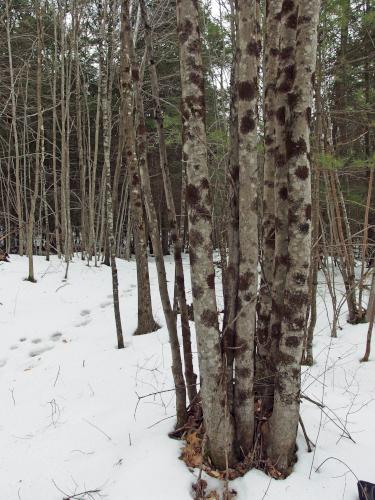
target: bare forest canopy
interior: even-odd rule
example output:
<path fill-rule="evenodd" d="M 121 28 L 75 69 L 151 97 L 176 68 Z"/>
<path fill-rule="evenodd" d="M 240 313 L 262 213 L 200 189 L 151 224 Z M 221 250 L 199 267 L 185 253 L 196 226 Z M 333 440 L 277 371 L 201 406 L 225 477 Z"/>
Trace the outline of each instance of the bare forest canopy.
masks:
<path fill-rule="evenodd" d="M 263 468 L 273 475 L 284 477 L 292 471 L 299 418 L 301 363 L 312 364 L 318 271 L 323 272 L 333 304 L 332 337 L 337 335 L 337 319 L 344 307 L 349 323 L 370 322 L 369 339 L 374 319 L 374 288 L 375 214 L 374 204 L 375 120 L 375 0 L 88 0 L 2 0 L 0 8 L 0 261 L 13 253 L 29 256 L 29 281 L 34 282 L 33 254 L 57 255 L 66 262 L 66 275 L 75 252 L 90 265 L 111 265 L 118 348 L 124 348 L 115 258 L 136 259 L 138 286 L 138 335 L 159 329 L 152 312 L 148 263 L 149 254 L 155 255 L 160 293 L 172 351 L 177 419 L 175 436 L 182 436 L 192 418 L 203 421 L 208 462 L 223 471 L 241 462 Z M 170 253 L 175 261 L 175 300 L 169 296 L 163 257 Z M 182 261 L 182 253 L 189 253 L 193 304 L 188 303 Z M 191 348 L 191 323 L 194 319 L 198 345 L 200 378 L 194 373 Z M 335 293 L 335 269 L 340 272 L 345 288 L 344 301 Z M 218 308 L 215 273 L 220 270 L 224 308 Z M 181 315 L 182 350 L 177 329 L 176 315 Z M 372 285 L 368 307 L 367 297 L 372 275 Z"/>

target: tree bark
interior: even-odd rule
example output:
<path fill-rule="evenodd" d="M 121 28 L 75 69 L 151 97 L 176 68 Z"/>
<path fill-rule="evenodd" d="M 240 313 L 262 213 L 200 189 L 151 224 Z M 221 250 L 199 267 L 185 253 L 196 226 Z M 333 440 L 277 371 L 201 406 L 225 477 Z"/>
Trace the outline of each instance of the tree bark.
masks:
<path fill-rule="evenodd" d="M 133 42 L 131 35 L 131 27 L 129 15 L 129 0 L 122 0 L 121 28 L 121 44 L 122 50 L 121 73 L 121 90 L 124 107 L 125 155 L 129 174 L 131 190 L 131 204 L 137 268 L 138 292 L 138 326 L 135 334 L 143 334 L 153 332 L 159 328 L 153 317 L 148 266 L 147 249 L 147 244 L 140 179 L 136 147 L 133 118 L 133 96 L 131 66 L 129 54 L 131 45 Z"/>
<path fill-rule="evenodd" d="M 369 299 L 366 318 L 368 322 L 369 320 L 369 325 L 367 334 L 366 347 L 365 354 L 362 360 L 363 362 L 367 362 L 369 359 L 371 347 L 372 331 L 373 331 L 375 312 L 375 273 L 373 269 L 372 282 Z"/>
<path fill-rule="evenodd" d="M 235 343 L 235 377 L 234 410 L 237 438 L 242 453 L 245 457 L 253 447 L 254 421 L 254 353 L 258 275 L 257 271 L 258 255 L 258 187 L 257 158 L 257 129 L 258 67 L 261 45 L 259 39 L 260 28 L 259 23 L 259 1 L 237 0 L 238 31 L 237 35 L 238 67 L 237 83 L 238 103 L 239 172 L 239 246 L 240 250 L 239 269 L 236 330 Z"/>
<path fill-rule="evenodd" d="M 320 163 L 320 158 L 324 151 L 322 117 L 323 114 L 321 93 L 322 89 L 322 78 L 321 53 L 319 50 L 317 69 L 317 79 L 315 95 L 316 117 L 316 129 L 315 133 L 316 149 L 316 154 L 314 160 L 315 168 L 312 172 L 312 238 L 311 261 L 309 279 L 309 295 L 310 313 L 308 319 L 308 313 L 306 320 L 309 319 L 308 328 L 306 324 L 306 334 L 303 359 L 303 363 L 309 366 L 313 366 L 313 339 L 317 318 L 317 297 L 318 275 L 320 256 L 320 249 L 319 245 L 320 235 L 320 176 L 321 172 Z"/>
<path fill-rule="evenodd" d="M 230 104 L 229 131 L 229 139 L 230 143 L 227 178 L 228 194 L 228 205 L 229 219 L 227 227 L 228 261 L 225 277 L 224 298 L 224 309 L 222 343 L 226 359 L 228 403 L 231 410 L 233 406 L 234 390 L 234 372 L 233 368 L 234 358 L 234 346 L 236 327 L 240 251 L 239 236 L 239 139 L 238 116 L 238 94 L 236 85 L 238 70 L 237 37 L 237 18 L 233 2 L 231 2 L 231 36 L 233 48 L 231 75 Z"/>
<path fill-rule="evenodd" d="M 9 7 L 9 0 L 6 0 L 6 22 L 7 42 L 9 66 L 10 82 L 11 87 L 10 90 L 11 101 L 12 119 L 12 126 L 14 143 L 15 159 L 16 210 L 18 226 L 19 248 L 19 253 L 22 257 L 24 253 L 24 231 L 23 214 L 21 200 L 20 173 L 20 160 L 19 147 L 17 123 L 17 114 L 16 103 L 15 86 L 13 66 L 13 61 L 11 41 L 10 16 Z"/>
<path fill-rule="evenodd" d="M 197 394 L 196 383 L 197 376 L 194 372 L 191 347 L 191 336 L 188 313 L 185 289 L 185 282 L 182 259 L 182 245 L 172 190 L 164 131 L 164 125 L 163 114 L 160 99 L 160 94 L 159 85 L 152 40 L 152 33 L 148 18 L 144 0 L 140 0 L 139 4 L 142 18 L 145 30 L 145 38 L 146 42 L 152 91 L 154 114 L 158 134 L 160 166 L 162 173 L 164 190 L 168 215 L 170 231 L 174 249 L 175 275 L 178 301 L 180 309 L 182 333 L 186 383 L 190 402 L 194 400 Z"/>
<path fill-rule="evenodd" d="M 261 239 L 262 243 L 261 254 L 261 281 L 258 304 L 257 339 L 256 377 L 259 381 L 259 386 L 262 397 L 262 409 L 271 409 L 273 402 L 273 368 L 270 356 L 270 325 L 272 306 L 273 266 L 275 250 L 275 197 L 274 193 L 275 185 L 276 124 L 276 90 L 278 65 L 280 30 L 280 23 L 278 19 L 281 14 L 282 0 L 266 0 L 266 18 L 264 58 L 264 77 L 265 81 L 264 102 L 264 146 L 265 150 L 263 184 L 262 230 Z"/>
<path fill-rule="evenodd" d="M 187 419 L 186 402 L 186 390 L 179 344 L 176 321 L 171 304 L 169 296 L 162 245 L 160 238 L 160 230 L 156 210 L 153 202 L 147 158 L 147 142 L 143 103 L 138 67 L 133 52 L 132 57 L 132 72 L 135 90 L 135 97 L 137 112 L 137 131 L 138 159 L 146 209 L 157 269 L 160 294 L 164 313 L 167 325 L 171 347 L 172 357 L 172 371 L 176 392 L 176 398 L 177 428 L 181 428 L 185 424 Z"/>
<path fill-rule="evenodd" d="M 292 90 L 295 78 L 295 55 L 296 37 L 299 0 L 283 1 L 281 13 L 280 36 L 278 59 L 278 69 L 276 89 L 276 109 L 275 132 L 276 139 L 275 150 L 275 187 L 274 191 L 275 207 L 275 253 L 273 263 L 272 302 L 272 308 L 270 324 L 270 353 L 271 361 L 269 365 L 275 368 L 277 363 L 278 345 L 280 340 L 283 303 L 283 296 L 288 265 L 288 176 L 286 142 L 286 123 L 290 114 L 288 98 Z"/>
<path fill-rule="evenodd" d="M 35 282 L 33 262 L 33 233 L 35 217 L 36 205 L 39 193 L 40 173 L 44 163 L 44 137 L 43 122 L 42 99 L 42 33 L 42 15 L 40 3 L 40 0 L 35 0 L 35 8 L 37 16 L 37 64 L 36 87 L 37 111 L 37 132 L 35 154 L 35 163 L 34 186 L 31 198 L 31 202 L 28 217 L 28 224 L 27 229 L 28 233 L 27 242 L 28 250 L 29 272 L 27 280 L 31 282 Z"/>
<path fill-rule="evenodd" d="M 191 0 L 178 0 L 176 6 L 179 43 L 182 102 L 183 140 L 183 153 L 187 168 L 187 183 L 186 194 L 188 207 L 190 256 L 193 302 L 199 355 L 199 362 L 201 378 L 201 392 L 203 412 L 209 454 L 214 465 L 222 469 L 235 462 L 235 455 L 233 446 L 234 428 L 227 404 L 225 371 L 221 347 L 215 291 L 215 276 L 213 263 L 212 228 L 211 214 L 212 210 L 208 176 L 206 126 L 205 118 L 204 82 L 199 24 L 198 2 Z"/>
<path fill-rule="evenodd" d="M 119 301 L 118 282 L 118 276 L 116 262 L 116 243 L 114 235 L 113 222 L 112 197 L 111 175 L 110 162 L 111 134 L 111 121 L 109 109 L 108 94 L 109 69 L 108 50 L 106 60 L 104 62 L 103 47 L 106 36 L 105 37 L 106 4 L 101 14 L 101 33 L 99 43 L 99 50 L 102 63 L 102 76 L 101 80 L 102 88 L 102 103 L 103 125 L 103 143 L 104 161 L 105 179 L 106 179 L 104 196 L 106 201 L 107 230 L 109 247 L 112 281 L 113 298 L 118 350 L 124 348 L 124 344 Z"/>
<path fill-rule="evenodd" d="M 317 43 L 317 33 L 320 4 L 319 0 L 301 0 L 298 15 L 298 24 L 295 57 L 295 77 L 289 97 L 290 115 L 286 123 L 286 156 L 288 176 L 288 261 L 283 298 L 283 310 L 275 388 L 274 407 L 271 419 L 271 444 L 269 448 L 269 456 L 277 468 L 285 474 L 289 472 L 294 460 L 296 439 L 299 419 L 300 393 L 301 376 L 300 371 L 303 346 L 304 329 L 308 299 L 308 282 L 311 247 L 311 194 L 310 153 L 310 123 L 312 104 L 313 87 L 312 82 L 315 71 Z"/>

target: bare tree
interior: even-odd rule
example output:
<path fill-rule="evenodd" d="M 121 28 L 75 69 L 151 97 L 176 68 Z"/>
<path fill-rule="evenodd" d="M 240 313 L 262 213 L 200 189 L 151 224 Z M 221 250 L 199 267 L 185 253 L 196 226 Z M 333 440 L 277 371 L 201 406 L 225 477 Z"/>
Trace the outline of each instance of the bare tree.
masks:
<path fill-rule="evenodd" d="M 239 268 L 237 313 L 235 345 L 235 378 L 234 409 L 237 437 L 242 453 L 246 456 L 253 447 L 254 422 L 254 352 L 256 317 L 256 307 L 258 276 L 257 270 L 258 256 L 258 208 L 257 193 L 258 189 L 257 152 L 257 109 L 258 87 L 258 66 L 261 49 L 260 39 L 259 4 L 257 0 L 237 0 L 238 31 L 237 33 L 238 67 L 237 81 L 238 103 L 239 172 L 239 249 L 240 253 Z"/>
<path fill-rule="evenodd" d="M 145 37 L 151 82 L 154 112 L 154 116 L 158 133 L 160 165 L 163 179 L 163 183 L 169 222 L 170 231 L 174 249 L 175 273 L 176 287 L 181 316 L 181 321 L 183 341 L 183 347 L 187 388 L 190 401 L 194 401 L 197 395 L 196 384 L 196 376 L 194 372 L 191 347 L 191 335 L 190 331 L 188 309 L 186 299 L 185 286 L 185 282 L 182 259 L 182 243 L 179 230 L 169 171 L 166 143 L 164 132 L 163 113 L 160 98 L 159 84 L 152 41 L 152 33 L 144 0 L 139 0 L 140 10 L 145 30 Z"/>
<path fill-rule="evenodd" d="M 131 22 L 129 16 L 129 0 L 123 0 L 122 4 L 121 23 L 121 51 L 122 55 L 121 66 L 121 90 L 124 108 L 124 125 L 125 137 L 124 141 L 125 147 L 125 155 L 129 174 L 130 182 L 131 203 L 133 218 L 133 226 L 137 267 L 138 291 L 138 326 L 135 334 L 144 334 L 157 330 L 159 327 L 153 318 L 148 267 L 147 252 L 146 230 L 145 226 L 141 186 L 136 147 L 136 142 L 133 124 L 133 101 L 132 80 L 130 55 L 130 47 L 133 42 L 131 34 Z"/>
<path fill-rule="evenodd" d="M 216 466 L 223 468 L 235 461 L 234 444 L 234 426 L 227 404 L 225 366 L 222 354 L 216 302 L 212 238 L 211 201 L 208 176 L 204 84 L 199 23 L 198 3 L 192 0 L 176 3 L 179 44 L 182 100 L 183 140 L 183 153 L 187 171 L 187 184 L 186 193 L 189 222 L 189 245 L 194 313 L 199 354 L 202 404 L 210 457 Z"/>
<path fill-rule="evenodd" d="M 313 91 L 312 80 L 315 71 L 320 0 L 301 0 L 298 13 L 295 59 L 295 72 L 288 98 L 290 114 L 286 122 L 286 157 L 288 176 L 288 263 L 283 294 L 283 309 L 275 388 L 274 405 L 271 421 L 271 442 L 268 454 L 279 470 L 286 472 L 290 469 L 294 459 L 296 437 L 299 419 L 300 391 L 300 370 L 303 347 L 304 328 L 308 298 L 308 282 L 311 246 L 311 216 L 310 123 Z"/>
<path fill-rule="evenodd" d="M 111 14 L 113 15 L 113 0 L 110 0 L 110 7 L 106 1 L 100 11 L 101 17 L 100 21 L 101 27 L 100 34 L 99 47 L 100 57 L 102 61 L 101 67 L 102 71 L 101 83 L 102 85 L 102 99 L 103 131 L 104 168 L 106 181 L 105 186 L 105 200 L 106 206 L 107 228 L 112 276 L 112 283 L 114 310 L 117 338 L 118 350 L 124 347 L 119 300 L 118 283 L 118 277 L 116 261 L 116 243 L 114 235 L 113 221 L 112 198 L 111 173 L 110 164 L 111 132 L 111 114 L 109 110 L 108 93 L 109 95 L 109 65 L 108 44 L 105 43 L 106 39 L 105 27 L 106 21 Z M 107 48 L 105 58 L 103 52 L 103 46 Z M 106 14 L 109 8 L 110 14 Z"/>
<path fill-rule="evenodd" d="M 36 205 L 39 195 L 40 173 L 44 166 L 44 132 L 43 121 L 42 98 L 42 45 L 43 41 L 42 8 L 39 0 L 35 0 L 35 4 L 37 27 L 37 63 L 36 86 L 37 108 L 37 118 L 38 116 L 35 155 L 35 163 L 34 186 L 31 198 L 30 210 L 28 215 L 27 236 L 27 244 L 29 267 L 28 281 L 35 282 L 33 260 L 33 232 L 35 219 Z"/>

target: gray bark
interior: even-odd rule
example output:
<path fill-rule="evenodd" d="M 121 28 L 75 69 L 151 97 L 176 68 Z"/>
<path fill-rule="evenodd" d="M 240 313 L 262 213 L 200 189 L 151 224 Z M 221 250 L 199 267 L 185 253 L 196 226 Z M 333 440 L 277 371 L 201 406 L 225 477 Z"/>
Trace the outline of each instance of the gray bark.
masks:
<path fill-rule="evenodd" d="M 312 82 L 315 71 L 320 0 L 301 0 L 299 10 L 295 62 L 295 77 L 289 97 L 290 116 L 286 124 L 286 156 L 288 175 L 288 262 L 283 299 L 283 309 L 274 400 L 274 406 L 271 422 L 271 445 L 269 449 L 269 456 L 277 468 L 285 474 L 289 472 L 294 459 L 296 438 L 299 419 L 300 393 L 301 376 L 300 372 L 306 311 L 308 300 L 308 282 L 311 247 L 311 183 L 310 160 L 310 124 L 313 90 Z"/>
<path fill-rule="evenodd" d="M 31 198 L 30 210 L 28 215 L 27 236 L 27 244 L 29 268 L 28 281 L 35 282 L 33 262 L 33 231 L 35 219 L 36 204 L 39 194 L 40 173 L 44 163 L 44 140 L 43 119 L 41 87 L 42 87 L 42 14 L 39 0 L 35 0 L 35 7 L 37 15 L 37 63 L 36 86 L 37 112 L 37 132 L 35 154 L 35 164 L 34 185 Z"/>
<path fill-rule="evenodd" d="M 132 68 L 132 72 L 135 90 L 135 99 L 137 110 L 137 134 L 138 156 L 139 166 L 151 238 L 156 262 L 160 294 L 164 313 L 167 325 L 171 347 L 172 359 L 172 371 L 176 392 L 176 400 L 177 428 L 181 428 L 185 424 L 187 419 L 186 402 L 186 390 L 178 337 L 176 319 L 172 309 L 168 291 L 167 280 L 162 246 L 160 238 L 160 230 L 156 211 L 153 200 L 150 181 L 147 157 L 147 146 L 146 127 L 144 117 L 144 111 L 138 67 L 135 61 L 134 53 L 132 56 L 133 61 Z"/>
<path fill-rule="evenodd" d="M 105 188 L 105 193 L 102 195 L 105 196 L 107 223 L 107 230 L 109 247 L 112 281 L 113 298 L 118 350 L 124 348 L 124 344 L 119 301 L 118 282 L 118 276 L 116 262 L 116 243 L 114 235 L 114 225 L 113 220 L 112 197 L 111 175 L 110 162 L 111 136 L 111 116 L 109 109 L 108 94 L 110 94 L 108 87 L 110 85 L 109 80 L 109 54 L 104 62 L 103 47 L 105 38 L 105 21 L 107 16 L 101 12 L 101 32 L 99 44 L 99 50 L 102 63 L 102 76 L 101 80 L 102 88 L 102 103 L 103 125 L 103 150 L 104 154 Z M 103 10 L 106 11 L 106 5 Z"/>
<path fill-rule="evenodd" d="M 258 202 L 257 141 L 258 63 L 261 50 L 259 35 L 260 31 L 259 20 L 259 1 L 237 0 L 238 30 L 237 36 L 238 64 L 238 79 L 237 83 L 238 103 L 239 172 L 239 244 L 240 250 L 236 330 L 235 345 L 235 379 L 234 410 L 236 425 L 237 440 L 242 453 L 246 456 L 252 448 L 254 429 L 254 395 L 253 391 L 254 375 L 254 351 L 256 316 L 256 304 L 258 277 L 257 269 L 258 257 Z"/>
<path fill-rule="evenodd" d="M 138 290 L 138 326 L 135 334 L 143 334 L 152 332 L 159 328 L 153 317 L 148 266 L 146 233 L 143 209 L 143 203 L 141 189 L 141 185 L 136 148 L 136 140 L 134 131 L 133 112 L 133 97 L 132 80 L 130 56 L 130 48 L 133 41 L 131 35 L 131 27 L 129 15 L 129 0 L 123 0 L 122 4 L 121 23 L 121 51 L 122 55 L 121 68 L 121 90 L 124 107 L 124 149 L 130 181 L 131 208 L 132 212 L 137 270 Z"/>
<path fill-rule="evenodd" d="M 188 206 L 190 257 L 194 313 L 196 328 L 201 379 L 201 391 L 203 414 L 209 454 L 214 465 L 222 469 L 234 463 L 235 457 L 233 446 L 234 428 L 227 404 L 225 372 L 221 347 L 215 289 L 215 276 L 213 263 L 212 228 L 211 214 L 212 210 L 208 176 L 206 126 L 205 128 L 205 110 L 204 83 L 198 13 L 198 2 L 191 0 L 179 0 L 176 5 L 177 15 L 177 25 L 179 41 L 182 100 L 183 138 L 183 153 L 187 168 L 187 183 L 186 194 Z"/>
<path fill-rule="evenodd" d="M 276 89 L 278 65 L 280 30 L 280 23 L 278 19 L 281 12 L 282 0 L 266 0 L 266 20 L 264 56 L 264 77 L 265 81 L 264 104 L 264 144 L 265 150 L 263 184 L 263 196 L 261 236 L 262 245 L 261 262 L 261 284 L 259 292 L 259 299 L 257 329 L 257 380 L 259 377 L 259 386 L 262 397 L 262 409 L 269 409 L 273 403 L 273 368 L 270 356 L 270 325 L 272 306 L 273 266 L 275 251 L 275 197 L 274 193 L 275 183 L 276 123 Z"/>
<path fill-rule="evenodd" d="M 149 23 L 144 0 L 140 0 L 140 10 L 145 30 L 145 35 L 149 65 L 154 111 L 154 116 L 158 133 L 160 164 L 163 180 L 169 223 L 174 250 L 175 272 L 176 286 L 178 301 L 180 307 L 185 371 L 187 387 L 190 403 L 194 400 L 197 394 L 196 385 L 196 376 L 194 372 L 191 347 L 191 336 L 185 290 L 185 281 L 182 260 L 182 243 L 179 228 L 177 222 L 177 216 L 173 197 L 164 132 L 163 114 L 160 99 L 160 94 L 158 78 L 153 48 L 151 27 Z"/>
<path fill-rule="evenodd" d="M 296 67 L 295 62 L 295 51 L 297 23 L 299 0 L 283 1 L 281 13 L 280 36 L 278 59 L 278 70 L 275 99 L 276 107 L 275 134 L 276 138 L 275 153 L 275 187 L 274 191 L 275 205 L 275 254 L 273 264 L 272 299 L 272 308 L 270 324 L 270 347 L 271 365 L 275 366 L 281 332 L 281 326 L 283 302 L 283 295 L 288 264 L 288 189 L 287 180 L 288 176 L 286 142 L 286 122 L 290 115 L 288 97 L 292 90 L 295 78 Z"/>

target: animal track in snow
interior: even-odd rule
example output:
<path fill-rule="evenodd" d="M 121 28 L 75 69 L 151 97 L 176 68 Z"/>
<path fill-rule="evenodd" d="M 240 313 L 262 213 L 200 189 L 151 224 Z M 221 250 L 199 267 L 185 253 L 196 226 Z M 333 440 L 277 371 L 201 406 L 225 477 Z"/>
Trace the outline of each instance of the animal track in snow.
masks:
<path fill-rule="evenodd" d="M 38 344 L 42 342 L 42 339 L 40 338 L 35 338 L 30 341 L 34 344 Z"/>
<path fill-rule="evenodd" d="M 92 320 L 88 317 L 83 320 L 75 324 L 76 327 L 80 327 L 88 325 L 91 321 Z"/>
<path fill-rule="evenodd" d="M 25 342 L 26 340 L 26 338 L 24 337 L 22 337 L 18 340 L 21 342 Z"/>
<path fill-rule="evenodd" d="M 132 284 L 127 289 L 123 290 L 123 294 L 128 294 L 133 292 L 133 291 L 136 287 L 136 285 Z"/>
<path fill-rule="evenodd" d="M 112 301 L 104 301 L 106 302 L 102 302 L 100 305 L 100 307 L 104 309 L 105 308 L 111 305 L 112 305 Z"/>
<path fill-rule="evenodd" d="M 50 339 L 55 342 L 59 340 L 62 336 L 62 333 L 60 332 L 56 332 L 51 335 L 50 334 Z"/>
<path fill-rule="evenodd" d="M 89 315 L 91 311 L 87 309 L 83 309 L 80 313 L 81 316 L 84 317 Z"/>
<path fill-rule="evenodd" d="M 41 346 L 41 347 L 30 351 L 29 354 L 30 357 L 34 357 L 38 356 L 43 353 L 53 349 L 53 346 L 49 346 L 47 345 L 45 346 Z"/>
<path fill-rule="evenodd" d="M 7 359 L 5 358 L 1 358 L 0 361 L 0 368 L 4 367 L 6 365 L 7 361 Z"/>
<path fill-rule="evenodd" d="M 10 345 L 10 350 L 14 350 L 18 349 L 18 345 L 12 345 L 11 347 Z"/>

